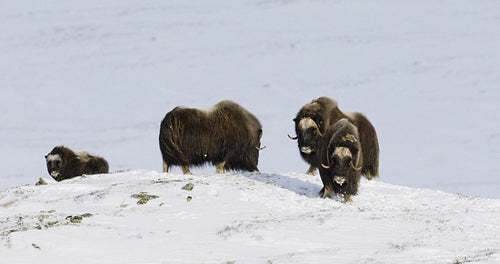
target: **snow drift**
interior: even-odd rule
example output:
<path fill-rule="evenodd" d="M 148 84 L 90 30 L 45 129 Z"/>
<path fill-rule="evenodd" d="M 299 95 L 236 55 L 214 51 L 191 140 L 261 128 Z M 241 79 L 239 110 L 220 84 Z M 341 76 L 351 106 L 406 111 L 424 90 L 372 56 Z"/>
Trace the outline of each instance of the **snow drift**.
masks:
<path fill-rule="evenodd" d="M 352 203 L 342 203 L 340 198 L 322 200 L 317 194 L 322 185 L 318 176 L 292 173 L 237 173 L 214 175 L 191 175 L 163 174 L 152 171 L 131 171 L 106 175 L 92 175 L 59 182 L 46 179 L 49 185 L 17 187 L 0 193 L 0 254 L 6 263 L 65 263 L 69 260 L 85 263 L 434 263 L 498 263 L 500 259 L 500 201 L 392 185 L 376 181 L 362 180 L 359 195 L 355 196 Z"/>

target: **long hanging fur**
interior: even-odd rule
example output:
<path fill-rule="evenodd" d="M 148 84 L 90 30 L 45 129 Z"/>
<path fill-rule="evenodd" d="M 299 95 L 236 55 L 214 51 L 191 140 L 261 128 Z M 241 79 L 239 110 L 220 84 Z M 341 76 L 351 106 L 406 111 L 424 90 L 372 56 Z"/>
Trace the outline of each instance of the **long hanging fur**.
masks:
<path fill-rule="evenodd" d="M 208 109 L 203 109 L 176 107 L 165 116 L 160 125 L 159 141 L 160 149 L 164 163 L 164 172 L 168 172 L 169 167 L 176 165 L 183 167 L 184 173 L 190 173 L 187 168 L 194 165 L 196 166 L 208 163 L 216 164 L 219 173 L 225 170 L 235 170 L 258 171 L 257 167 L 262 129 L 260 122 L 249 112 L 239 105 L 231 101 L 222 101 Z"/>
<path fill-rule="evenodd" d="M 321 164 L 319 168 L 321 178 L 324 186 L 320 193 L 324 197 L 331 197 L 331 193 L 342 194 L 348 200 L 350 195 L 357 195 L 359 182 L 361 174 L 361 168 L 363 165 L 363 153 L 359 138 L 358 129 L 344 117 L 325 131 L 323 139 L 318 151 L 318 159 Z M 342 180 L 341 184 L 334 179 L 338 177 Z"/>

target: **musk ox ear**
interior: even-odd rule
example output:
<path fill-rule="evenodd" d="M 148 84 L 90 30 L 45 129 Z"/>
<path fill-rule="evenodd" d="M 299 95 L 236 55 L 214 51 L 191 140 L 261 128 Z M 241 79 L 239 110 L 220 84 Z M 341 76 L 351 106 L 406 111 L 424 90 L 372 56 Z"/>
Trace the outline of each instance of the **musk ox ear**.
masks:
<path fill-rule="evenodd" d="M 299 119 L 297 118 L 293 118 L 292 121 L 296 123 Z"/>
<path fill-rule="evenodd" d="M 45 159 L 49 158 L 48 157 L 48 154 L 44 156 Z"/>

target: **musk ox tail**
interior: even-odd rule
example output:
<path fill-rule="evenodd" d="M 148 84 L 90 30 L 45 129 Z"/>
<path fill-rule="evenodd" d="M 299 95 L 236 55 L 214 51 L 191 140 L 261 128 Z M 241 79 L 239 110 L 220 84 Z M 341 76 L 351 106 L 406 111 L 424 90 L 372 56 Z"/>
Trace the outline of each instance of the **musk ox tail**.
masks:
<path fill-rule="evenodd" d="M 181 133 L 181 126 L 183 125 L 178 122 L 178 119 L 172 116 L 172 113 L 168 113 L 162 121 L 160 125 L 159 141 L 159 145 L 162 156 L 163 161 L 170 166 L 173 165 L 183 165 L 187 166 L 189 162 L 187 159 L 183 158 L 184 156 L 177 142 L 176 141 L 182 138 Z"/>

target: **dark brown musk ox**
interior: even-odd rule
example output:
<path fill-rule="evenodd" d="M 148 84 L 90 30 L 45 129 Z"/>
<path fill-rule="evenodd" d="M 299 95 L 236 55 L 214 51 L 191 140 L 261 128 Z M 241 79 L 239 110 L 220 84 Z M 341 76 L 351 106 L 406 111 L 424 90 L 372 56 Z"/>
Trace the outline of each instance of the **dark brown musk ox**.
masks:
<path fill-rule="evenodd" d="M 210 163 L 216 166 L 216 173 L 222 173 L 229 170 L 258 171 L 258 162 L 260 147 L 260 142 L 263 132 L 261 124 L 255 116 L 233 101 L 226 100 L 218 103 L 212 107 L 207 109 L 176 107 L 165 116 L 161 123 L 159 137 L 159 144 L 163 160 L 163 172 L 168 172 L 171 166 L 181 166 L 183 174 L 191 174 L 189 167 Z"/>
<path fill-rule="evenodd" d="M 345 112 L 340 110 L 336 101 L 327 97 L 320 97 L 307 104 L 301 108 L 294 119 L 295 125 L 296 137 L 288 137 L 293 140 L 298 140 L 298 145 L 299 151 L 302 157 L 310 166 L 306 173 L 314 175 L 317 169 L 320 165 L 317 159 L 316 153 L 324 133 L 326 129 L 341 119 L 346 118 L 357 127 L 363 152 L 363 157 L 364 163 L 361 172 L 369 180 L 379 175 L 379 148 L 377 135 L 374 127 L 366 117 L 360 113 Z"/>
<path fill-rule="evenodd" d="M 56 181 L 60 181 L 83 175 L 100 174 L 109 173 L 109 166 L 107 162 L 104 158 L 90 154 L 86 151 L 76 152 L 64 146 L 57 146 L 52 149 L 52 151 L 45 156 L 48 172 Z"/>
<path fill-rule="evenodd" d="M 363 163 L 362 147 L 360 143 L 358 129 L 344 117 L 327 129 L 323 135 L 323 139 L 320 145 L 317 153 L 318 159 L 321 165 L 319 168 L 320 175 L 324 186 L 319 193 L 324 198 L 328 197 L 331 198 L 332 193 L 344 195 L 344 201 L 350 201 L 350 196 L 357 194 Z"/>

